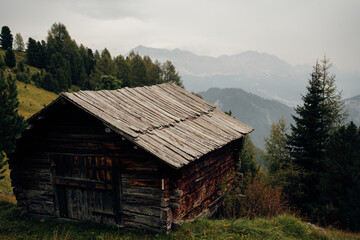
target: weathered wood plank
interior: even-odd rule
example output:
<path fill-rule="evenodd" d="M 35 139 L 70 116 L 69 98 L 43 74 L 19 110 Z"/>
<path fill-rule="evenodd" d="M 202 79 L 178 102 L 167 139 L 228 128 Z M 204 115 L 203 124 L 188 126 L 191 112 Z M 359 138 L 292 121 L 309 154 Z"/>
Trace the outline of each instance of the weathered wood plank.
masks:
<path fill-rule="evenodd" d="M 133 222 L 143 224 L 150 227 L 155 228 L 160 228 L 161 224 L 161 222 L 160 217 L 151 216 L 147 215 L 140 214 L 123 210 L 123 217 L 124 225 L 128 225 L 130 223 L 128 222 Z"/>
<path fill-rule="evenodd" d="M 143 204 L 134 204 L 124 203 L 123 206 L 123 211 L 126 211 L 130 213 L 134 213 L 151 216 L 158 217 L 160 217 L 161 210 L 162 208 L 158 206 L 159 207 L 145 205 Z"/>
<path fill-rule="evenodd" d="M 79 179 L 67 177 L 55 177 L 54 181 L 56 185 L 59 185 L 73 187 L 90 189 L 103 190 L 112 190 L 113 188 L 112 184 L 107 183 L 103 181 L 99 181 L 83 179 Z"/>
<path fill-rule="evenodd" d="M 31 213 L 47 215 L 53 216 L 55 215 L 54 208 L 54 203 L 49 201 L 36 201 L 29 200 L 27 203 L 28 211 Z"/>

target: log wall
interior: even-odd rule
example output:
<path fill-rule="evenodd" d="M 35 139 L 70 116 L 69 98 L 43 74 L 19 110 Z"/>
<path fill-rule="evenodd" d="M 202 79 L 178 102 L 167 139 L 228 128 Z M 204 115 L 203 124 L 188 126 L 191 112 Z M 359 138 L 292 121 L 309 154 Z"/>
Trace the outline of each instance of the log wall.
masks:
<path fill-rule="evenodd" d="M 170 183 L 171 189 L 169 193 L 169 204 L 172 208 L 172 212 L 171 221 L 177 222 L 177 221 L 198 216 L 211 216 L 216 213 L 218 209 L 222 204 L 222 198 L 220 188 L 220 184 L 225 184 L 231 180 L 239 158 L 238 150 L 241 146 L 241 141 L 236 141 L 222 148 L 206 155 L 197 161 L 181 169 L 176 178 L 171 178 Z"/>
<path fill-rule="evenodd" d="M 40 119 L 31 124 L 31 129 L 26 131 L 18 142 L 16 151 L 10 160 L 11 175 L 14 192 L 18 202 L 18 209 L 21 213 L 36 217 L 65 217 L 80 220 L 89 220 L 102 223 L 115 224 L 131 227 L 143 227 L 158 231 L 163 231 L 169 229 L 169 225 L 165 217 L 170 209 L 162 203 L 164 192 L 166 186 L 162 174 L 167 167 L 159 160 L 143 150 L 135 147 L 133 143 L 110 131 L 99 121 L 69 104 L 59 104 Z M 66 187 L 66 208 L 70 210 L 61 216 L 58 191 L 62 186 Z M 117 194 L 113 184 L 114 171 L 110 171 L 115 165 L 119 176 L 119 189 Z M 98 159 L 96 169 L 89 167 L 91 159 Z M 58 166 L 67 159 L 71 162 L 69 166 L 62 166 L 63 170 Z M 65 158 L 56 164 L 56 158 Z M 120 213 L 120 218 L 116 219 L 116 213 Z M 91 173 L 96 178 L 90 178 Z M 92 196 L 95 190 L 97 196 Z M 104 158 L 104 165 L 100 162 Z M 107 163 L 109 160 L 114 166 Z M 88 180 L 83 180 L 84 175 Z M 119 209 L 115 209 L 117 204 Z"/>

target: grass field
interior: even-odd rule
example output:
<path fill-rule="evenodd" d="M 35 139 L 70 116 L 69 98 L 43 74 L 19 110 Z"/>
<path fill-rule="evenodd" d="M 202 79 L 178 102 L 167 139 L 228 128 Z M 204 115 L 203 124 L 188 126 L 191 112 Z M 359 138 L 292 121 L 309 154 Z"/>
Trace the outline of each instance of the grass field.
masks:
<path fill-rule="evenodd" d="M 312 229 L 295 217 L 288 215 L 284 215 L 268 219 L 264 219 L 260 218 L 252 220 L 241 219 L 235 220 L 218 220 L 200 219 L 183 224 L 178 230 L 168 234 L 161 234 L 151 233 L 140 230 L 130 230 L 97 224 L 90 223 L 70 222 L 61 222 L 52 220 L 38 221 L 25 218 L 21 218 L 16 215 L 15 205 L 8 202 L 0 202 L 0 239 L 4 240 L 21 239 L 105 239 L 113 240 L 122 239 L 177 239 L 181 240 L 186 239 L 241 239 L 256 240 L 254 239 L 273 240 L 278 239 L 291 240 L 304 239 L 302 240 L 329 239 L 360 239 L 360 235 L 329 230 L 324 233 L 320 231 Z"/>

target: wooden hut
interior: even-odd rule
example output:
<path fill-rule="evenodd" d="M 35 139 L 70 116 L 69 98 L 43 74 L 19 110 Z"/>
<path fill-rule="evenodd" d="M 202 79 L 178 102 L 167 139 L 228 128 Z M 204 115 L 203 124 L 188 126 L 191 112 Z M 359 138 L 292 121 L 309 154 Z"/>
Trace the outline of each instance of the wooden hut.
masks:
<path fill-rule="evenodd" d="M 30 216 L 44 218 L 48 217 L 90 221 L 127 227 L 146 228 L 157 231 L 168 231 L 173 223 L 188 218 L 198 216 L 208 216 L 214 213 L 221 203 L 221 194 L 219 190 L 219 183 L 230 179 L 240 161 L 239 156 L 243 136 L 254 129 L 225 114 L 209 103 L 173 84 L 166 83 L 147 87 L 125 88 L 117 90 L 81 91 L 74 93 L 63 93 L 48 106 L 28 119 L 28 128 L 18 141 L 16 151 L 10 158 L 11 177 L 19 211 Z"/>

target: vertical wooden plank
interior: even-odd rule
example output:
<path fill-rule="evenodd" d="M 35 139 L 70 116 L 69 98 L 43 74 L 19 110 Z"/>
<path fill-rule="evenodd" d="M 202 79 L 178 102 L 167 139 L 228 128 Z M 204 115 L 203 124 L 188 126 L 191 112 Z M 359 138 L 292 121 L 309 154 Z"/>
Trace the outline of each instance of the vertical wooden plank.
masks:
<path fill-rule="evenodd" d="M 121 196 L 121 176 L 118 161 L 118 159 L 114 158 L 112 160 L 112 169 L 113 189 L 113 194 L 114 208 L 114 212 L 116 216 L 116 223 L 120 225 L 124 224 L 123 223 L 122 216 L 121 211 L 122 213 Z"/>
<path fill-rule="evenodd" d="M 66 190 L 65 186 L 57 186 L 56 188 L 58 199 L 59 205 L 59 209 L 60 217 L 66 218 L 70 217 L 69 216 L 67 201 L 66 194 Z"/>

